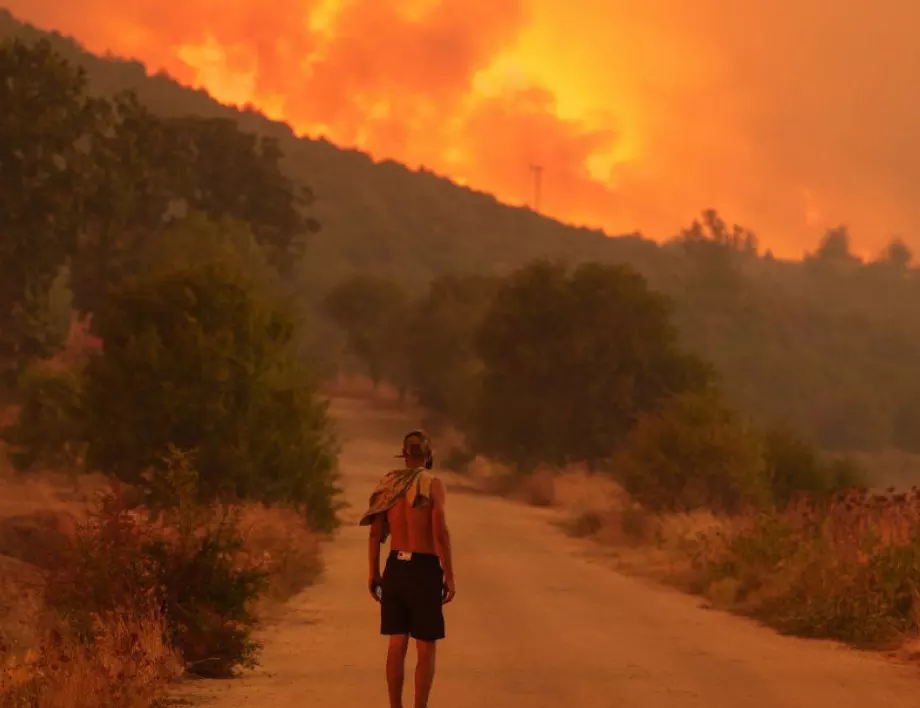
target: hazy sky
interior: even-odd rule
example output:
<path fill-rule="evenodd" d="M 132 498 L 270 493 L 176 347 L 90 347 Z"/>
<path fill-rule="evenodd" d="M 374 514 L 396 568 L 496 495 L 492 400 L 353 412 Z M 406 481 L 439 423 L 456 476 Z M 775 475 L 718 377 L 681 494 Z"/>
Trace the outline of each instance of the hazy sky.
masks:
<path fill-rule="evenodd" d="M 602 226 L 609 231 L 639 230 L 655 239 L 672 235 L 704 208 L 717 207 L 726 219 L 752 227 L 779 254 L 795 256 L 812 249 L 826 226 L 849 223 L 857 249 L 870 257 L 895 233 L 920 250 L 920 52 L 917 48 L 918 0 L 250 0 L 186 0 L 168 5 L 156 0 L 6 0 L 5 4 L 20 18 L 76 36 L 89 50 L 133 56 L 188 83 L 207 87 L 221 101 L 250 102 L 301 130 L 417 166 L 421 164 L 516 204 L 532 199 L 531 163 L 544 165 L 543 210 L 563 220 Z"/>

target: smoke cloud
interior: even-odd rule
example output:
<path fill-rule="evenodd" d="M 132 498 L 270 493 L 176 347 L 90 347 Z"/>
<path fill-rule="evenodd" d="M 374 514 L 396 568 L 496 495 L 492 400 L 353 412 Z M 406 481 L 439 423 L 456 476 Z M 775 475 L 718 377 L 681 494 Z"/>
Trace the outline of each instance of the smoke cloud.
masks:
<path fill-rule="evenodd" d="M 299 130 L 415 166 L 423 165 L 515 204 L 532 200 L 532 165 L 543 166 L 542 210 L 565 221 L 603 227 L 611 233 L 638 230 L 655 239 L 671 236 L 704 208 L 717 207 L 726 219 L 752 227 L 775 253 L 794 257 L 814 247 L 824 228 L 846 222 L 859 252 L 873 257 L 894 234 L 920 249 L 920 58 L 913 35 L 920 24 L 920 5 L 913 0 L 695 0 L 355 0 L 185 0 L 168 8 L 158 0 L 7 0 L 12 13 L 39 26 L 72 35 L 92 51 L 134 57 L 228 103 L 250 103 Z"/>

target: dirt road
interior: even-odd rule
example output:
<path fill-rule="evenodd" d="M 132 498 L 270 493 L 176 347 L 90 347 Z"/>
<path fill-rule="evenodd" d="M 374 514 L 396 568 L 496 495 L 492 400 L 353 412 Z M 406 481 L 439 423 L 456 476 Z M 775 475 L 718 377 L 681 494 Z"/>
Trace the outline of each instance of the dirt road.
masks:
<path fill-rule="evenodd" d="M 701 609 L 697 599 L 618 574 L 586 555 L 583 546 L 567 538 L 547 522 L 546 512 L 491 497 L 449 492 L 448 513 L 455 547 L 458 597 L 447 610 L 448 638 L 440 647 L 438 671 L 431 703 L 433 708 L 653 708 L 703 706 L 710 708 L 915 707 L 920 704 L 920 671 L 833 645 L 782 637 L 739 618 Z M 183 693 L 197 704 L 226 708 L 373 708 L 386 706 L 383 666 L 385 642 L 377 633 L 377 607 L 366 593 L 366 530 L 354 526 L 371 487 L 388 464 L 408 424 L 397 416 L 368 412 L 357 405 L 338 403 L 335 409 L 349 438 L 343 458 L 350 509 L 340 535 L 327 548 L 327 571 L 322 582 L 294 601 L 284 621 L 264 633 L 263 667 L 240 680 L 197 684 Z M 411 706 L 411 674 L 415 657 L 410 653 L 406 706 Z"/>

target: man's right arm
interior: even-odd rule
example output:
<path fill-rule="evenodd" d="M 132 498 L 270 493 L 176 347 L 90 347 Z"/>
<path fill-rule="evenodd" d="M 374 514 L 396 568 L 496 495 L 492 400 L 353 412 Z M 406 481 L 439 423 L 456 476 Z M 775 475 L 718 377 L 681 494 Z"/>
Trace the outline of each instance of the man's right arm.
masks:
<path fill-rule="evenodd" d="M 452 551 L 445 510 L 446 500 L 446 492 L 443 482 L 439 479 L 434 479 L 431 488 L 433 510 L 432 527 L 436 549 L 444 571 L 444 581 L 447 588 L 447 595 L 444 601 L 450 603 L 455 593 L 455 585 L 452 558 Z"/>

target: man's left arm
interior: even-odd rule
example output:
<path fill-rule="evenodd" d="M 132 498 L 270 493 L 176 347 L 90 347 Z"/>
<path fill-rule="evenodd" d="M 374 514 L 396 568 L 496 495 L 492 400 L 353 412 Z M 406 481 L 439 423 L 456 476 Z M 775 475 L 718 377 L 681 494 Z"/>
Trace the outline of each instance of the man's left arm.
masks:
<path fill-rule="evenodd" d="M 375 591 L 381 581 L 380 564 L 381 547 L 383 539 L 383 529 L 384 519 L 382 514 L 378 514 L 373 518 L 370 528 L 368 547 L 369 568 L 368 585 L 369 591 L 376 601 L 380 600 Z"/>

